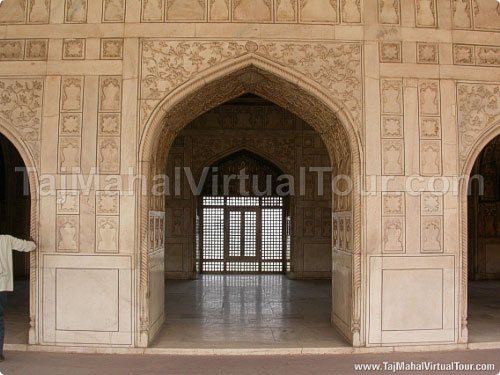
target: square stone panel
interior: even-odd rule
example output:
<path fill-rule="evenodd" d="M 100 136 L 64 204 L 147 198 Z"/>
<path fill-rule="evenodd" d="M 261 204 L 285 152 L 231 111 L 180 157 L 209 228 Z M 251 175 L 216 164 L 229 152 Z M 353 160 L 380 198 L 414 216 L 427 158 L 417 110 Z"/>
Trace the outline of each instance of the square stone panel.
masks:
<path fill-rule="evenodd" d="M 92 270 L 66 269 L 56 269 L 56 330 L 85 331 L 117 332 L 119 316 L 118 270 Z"/>

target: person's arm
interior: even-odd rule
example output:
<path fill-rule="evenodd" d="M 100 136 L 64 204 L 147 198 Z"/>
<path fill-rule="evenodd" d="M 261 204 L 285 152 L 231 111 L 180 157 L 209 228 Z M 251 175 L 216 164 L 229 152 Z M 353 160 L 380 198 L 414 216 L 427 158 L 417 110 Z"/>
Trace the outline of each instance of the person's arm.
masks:
<path fill-rule="evenodd" d="M 36 249 L 36 244 L 32 241 L 27 241 L 10 236 L 11 244 L 11 248 L 18 251 L 25 252 L 30 252 Z"/>

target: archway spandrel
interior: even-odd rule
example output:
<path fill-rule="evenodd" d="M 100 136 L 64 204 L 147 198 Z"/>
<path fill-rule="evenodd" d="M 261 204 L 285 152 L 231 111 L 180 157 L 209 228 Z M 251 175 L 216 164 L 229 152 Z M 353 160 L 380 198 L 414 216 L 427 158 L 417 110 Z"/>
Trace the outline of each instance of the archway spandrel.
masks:
<path fill-rule="evenodd" d="M 497 124 L 500 119 L 500 84 L 468 83 L 457 83 L 458 122 L 459 159 L 462 169 L 466 164 L 469 154 L 474 151 L 473 149 L 476 143 L 484 133 Z"/>
<path fill-rule="evenodd" d="M 270 42 L 252 41 L 176 41 L 157 39 L 147 39 L 142 42 L 141 91 L 141 125 L 145 123 L 159 102 L 185 83 L 200 77 L 203 72 L 233 62 L 244 56 L 253 56 L 270 62 L 287 70 L 295 71 L 321 87 L 335 101 L 342 104 L 344 111 L 350 115 L 360 130 L 361 128 L 363 91 L 362 86 L 361 43 L 327 42 L 313 42 L 305 43 L 290 41 L 274 41 Z"/>
<path fill-rule="evenodd" d="M 4 78 L 0 80 L 0 119 L 10 126 L 11 130 L 29 149 L 37 167 L 39 167 L 40 159 L 40 144 L 42 117 L 43 89 L 44 87 L 43 80 L 30 78 Z"/>

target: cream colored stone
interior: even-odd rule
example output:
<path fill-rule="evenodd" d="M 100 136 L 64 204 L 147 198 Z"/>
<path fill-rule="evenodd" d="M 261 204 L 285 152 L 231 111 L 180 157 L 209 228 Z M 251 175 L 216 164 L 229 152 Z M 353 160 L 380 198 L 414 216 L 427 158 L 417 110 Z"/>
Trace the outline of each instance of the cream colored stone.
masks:
<path fill-rule="evenodd" d="M 163 172 L 168 163 L 196 163 L 192 149 L 215 150 L 222 130 L 205 129 L 204 142 L 171 143 L 184 126 L 223 102 L 249 92 L 265 97 L 301 117 L 322 135 L 304 134 L 276 161 L 287 166 L 294 154 L 311 164 L 333 162 L 335 173 L 362 176 L 355 183 L 371 190 L 367 198 L 356 195 L 333 199 L 334 216 L 328 207 L 308 207 L 303 201 L 294 223 L 307 240 L 297 237 L 294 246 L 293 277 L 305 277 L 313 272 L 328 277 L 333 264 L 333 323 L 355 346 L 390 345 L 440 343 L 466 343 L 467 285 L 462 266 L 467 258 L 464 186 L 455 187 L 460 194 L 436 195 L 432 184 L 446 178 L 469 173 L 480 150 L 499 133 L 500 27 L 497 5 L 488 0 L 377 0 L 257 0 L 149 0 L 135 1 L 113 0 L 5 0 L 0 9 L 0 89 L 4 104 L 0 112 L 0 131 L 19 149 L 27 165 L 35 166 L 38 176 L 33 176 L 33 232 L 39 244 L 38 258 L 32 263 L 30 344 L 56 345 L 147 346 L 164 321 L 162 283 L 165 273 L 192 272 L 193 234 L 192 210 L 188 207 L 165 208 L 162 198 L 145 197 L 139 180 L 112 186 L 114 193 L 102 192 L 109 179 L 136 173 Z M 261 128 L 260 143 L 251 140 L 249 128 L 231 129 L 245 139 L 233 147 L 251 146 L 264 152 L 276 146 Z M 72 168 L 101 183 L 96 187 L 69 186 Z M 497 273 L 493 244 L 484 245 L 489 273 Z M 54 195 L 41 197 L 48 174 L 57 180 Z M 227 126 L 251 124 L 251 115 L 242 110 L 235 121 L 226 121 Z M 323 138 L 330 156 L 318 160 L 313 151 Z M 164 263 L 163 240 L 173 233 L 184 238 L 166 247 Z M 102 314 L 84 310 L 88 303 L 100 306 Z M 82 307 L 74 311 L 73 294 L 80 294 Z M 440 300 L 440 307 L 422 311 L 422 306 Z M 405 191 L 409 183 L 421 189 L 416 195 Z M 185 201 L 189 201 L 189 186 L 180 187 Z M 55 286 L 57 272 L 69 281 Z M 147 230 L 150 212 L 155 212 L 151 231 Z M 306 191 L 308 201 L 314 201 L 314 188 Z M 91 292 L 104 282 L 101 294 Z"/>

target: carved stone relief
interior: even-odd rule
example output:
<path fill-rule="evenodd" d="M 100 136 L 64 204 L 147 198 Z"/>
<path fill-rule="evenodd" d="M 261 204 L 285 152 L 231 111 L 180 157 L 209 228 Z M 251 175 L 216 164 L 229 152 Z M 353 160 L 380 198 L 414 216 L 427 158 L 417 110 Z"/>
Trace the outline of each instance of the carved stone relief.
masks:
<path fill-rule="evenodd" d="M 401 115 L 403 112 L 403 95 L 402 80 L 391 80 L 385 79 L 381 81 L 381 105 L 382 113 L 387 114 L 396 114 Z"/>
<path fill-rule="evenodd" d="M 441 161 L 441 140 L 422 140 L 420 143 L 420 157 L 421 165 L 420 170 L 422 175 L 440 175 L 442 162 Z"/>
<path fill-rule="evenodd" d="M 471 3 L 471 0 L 452 0 L 452 19 L 454 28 L 459 28 L 470 29 L 472 26 Z"/>
<path fill-rule="evenodd" d="M 403 116 L 382 116 L 382 129 L 381 133 L 383 138 L 403 138 L 404 131 L 403 128 Z"/>
<path fill-rule="evenodd" d="M 405 213 L 406 209 L 405 202 L 405 196 L 404 192 L 384 192 L 382 195 L 382 230 L 383 252 L 404 252 L 405 248 Z"/>
<path fill-rule="evenodd" d="M 119 216 L 97 216 L 96 221 L 96 252 L 118 252 L 119 219 Z"/>
<path fill-rule="evenodd" d="M 437 27 L 437 19 L 436 0 L 415 0 L 416 12 L 416 27 Z"/>
<path fill-rule="evenodd" d="M 439 64 L 439 45 L 436 43 L 417 43 L 417 62 L 424 64 Z"/>
<path fill-rule="evenodd" d="M 476 58 L 476 62 L 478 65 L 493 66 L 500 66 L 500 47 L 490 46 L 475 46 Z"/>
<path fill-rule="evenodd" d="M 121 105 L 122 91 L 121 93 L 122 80 L 122 76 L 101 76 L 99 82 L 99 105 L 98 124 L 97 155 L 98 173 L 105 174 L 118 174 L 120 171 L 120 157 L 121 109 Z"/>
<path fill-rule="evenodd" d="M 48 42 L 46 39 L 30 39 L 26 40 L 22 39 L 5 39 L 0 41 L 0 61 L 10 61 L 33 60 L 47 60 Z"/>
<path fill-rule="evenodd" d="M 421 222 L 422 248 L 422 252 L 443 252 L 443 220 L 442 216 L 422 216 Z"/>
<path fill-rule="evenodd" d="M 56 242 L 58 251 L 78 252 L 79 236 L 79 215 L 57 215 L 57 219 Z"/>
<path fill-rule="evenodd" d="M 123 22 L 125 19 L 125 0 L 103 0 L 103 5 L 102 22 Z"/>
<path fill-rule="evenodd" d="M 142 0 L 142 15 L 141 19 L 145 22 L 159 22 L 163 21 L 164 7 L 163 0 Z"/>
<path fill-rule="evenodd" d="M 338 22 L 338 5 L 337 0 L 300 0 L 300 18 L 302 22 L 330 22 L 334 23 Z"/>
<path fill-rule="evenodd" d="M 98 136 L 120 136 L 121 121 L 121 117 L 120 113 L 99 113 L 99 117 Z"/>
<path fill-rule="evenodd" d="M 484 0 L 473 0 L 473 7 L 474 29 L 500 30 L 500 3 L 494 1 Z"/>
<path fill-rule="evenodd" d="M 63 46 L 63 59 L 85 59 L 85 49 L 86 39 L 64 39 Z"/>
<path fill-rule="evenodd" d="M 434 192 L 423 192 L 421 196 L 421 214 L 424 215 L 435 215 L 433 216 L 443 215 L 443 198 L 442 194 Z"/>
<path fill-rule="evenodd" d="M 379 22 L 381 24 L 397 25 L 400 24 L 400 0 L 378 0 Z"/>
<path fill-rule="evenodd" d="M 30 0 L 28 7 L 28 21 L 31 23 L 49 23 L 50 4 L 50 0 Z"/>
<path fill-rule="evenodd" d="M 405 253 L 405 221 L 404 217 L 383 217 L 382 222 L 383 234 L 382 232 L 383 251 L 390 253 Z"/>
<path fill-rule="evenodd" d="M 2 5 L 0 13 L 0 23 L 10 23 L 8 24 L 24 23 L 26 16 L 26 0 L 11 0 L 9 1 L 5 1 Z"/>
<path fill-rule="evenodd" d="M 211 21 L 230 21 L 230 4 L 229 0 L 209 0 L 209 17 Z"/>
<path fill-rule="evenodd" d="M 70 173 L 74 171 L 79 171 L 81 156 L 81 142 L 82 122 L 83 100 L 84 81 L 83 77 L 71 76 L 61 78 L 61 93 L 60 104 L 61 112 L 59 116 L 59 135 L 58 158 L 58 171 L 62 173 Z"/>
<path fill-rule="evenodd" d="M 67 173 L 79 170 L 80 164 L 81 148 L 80 150 L 81 141 L 80 137 L 60 137 L 59 142 L 59 148 L 58 152 L 59 158 L 59 171 L 63 173 L 65 172 Z"/>
<path fill-rule="evenodd" d="M 232 0 L 233 4 L 233 19 L 236 21 L 272 21 L 272 17 L 271 0 Z"/>
<path fill-rule="evenodd" d="M 61 113 L 60 125 L 59 134 L 61 135 L 74 136 L 78 136 L 81 134 L 82 120 L 82 113 Z"/>
<path fill-rule="evenodd" d="M 119 112 L 121 109 L 121 77 L 107 76 L 102 76 L 100 80 L 99 112 Z"/>
<path fill-rule="evenodd" d="M 120 158 L 120 139 L 116 137 L 113 138 L 99 138 L 98 143 L 98 169 L 100 173 L 107 174 L 119 174 Z"/>
<path fill-rule="evenodd" d="M 206 0 L 166 0 L 166 20 L 205 20 L 206 4 Z"/>
<path fill-rule="evenodd" d="M 121 60 L 123 57 L 123 39 L 115 38 L 110 39 L 101 39 L 101 59 L 117 59 Z"/>
<path fill-rule="evenodd" d="M 57 190 L 57 209 L 56 211 L 58 215 L 64 215 L 73 214 L 78 215 L 80 211 L 79 191 Z"/>
<path fill-rule="evenodd" d="M 87 18 L 87 0 L 66 0 L 65 13 L 65 22 L 70 23 L 85 23 Z"/>
<path fill-rule="evenodd" d="M 0 41 L 0 60 L 23 60 L 24 56 L 25 41 L 21 39 L 17 40 L 6 40 Z"/>
<path fill-rule="evenodd" d="M 96 215 L 119 215 L 120 201 L 120 197 L 119 192 L 113 191 L 96 191 Z"/>
<path fill-rule="evenodd" d="M 458 121 L 459 143 L 459 155 L 461 164 L 463 165 L 472 146 L 477 139 L 485 130 L 494 125 L 500 114 L 500 84 L 468 83 L 457 83 L 457 90 Z"/>
<path fill-rule="evenodd" d="M 475 51 L 473 45 L 465 45 L 455 44 L 453 50 L 454 64 L 461 65 L 475 65 Z"/>
<path fill-rule="evenodd" d="M 25 56 L 25 60 L 47 60 L 48 50 L 48 39 L 29 39 L 26 41 Z"/>
<path fill-rule="evenodd" d="M 349 23 L 361 23 L 361 0 L 341 0 L 342 16 L 342 22 Z"/>
<path fill-rule="evenodd" d="M 382 167 L 382 171 L 384 175 L 404 175 L 404 143 L 402 139 L 382 139 L 382 156 L 383 162 Z"/>
<path fill-rule="evenodd" d="M 419 111 L 420 115 L 427 116 L 440 116 L 440 104 L 439 81 L 419 81 Z"/>
<path fill-rule="evenodd" d="M 384 216 L 398 216 L 405 215 L 405 197 L 403 192 L 385 192 L 382 196 L 382 212 Z"/>
<path fill-rule="evenodd" d="M 83 92 L 84 84 L 83 77 L 63 77 L 61 85 L 61 112 L 82 112 Z"/>
<path fill-rule="evenodd" d="M 454 44 L 454 64 L 461 65 L 495 66 L 500 66 L 500 47 L 492 46 L 468 45 L 458 44 Z"/>
<path fill-rule="evenodd" d="M 380 62 L 391 62 L 400 63 L 402 58 L 401 47 L 401 42 L 380 42 Z"/>
<path fill-rule="evenodd" d="M 420 117 L 420 139 L 441 139 L 441 128 L 440 117 Z"/>
<path fill-rule="evenodd" d="M 256 54 L 269 60 L 297 71 L 320 84 L 337 97 L 342 97 L 345 108 L 353 117 L 360 128 L 361 122 L 362 104 L 361 59 L 361 52 L 360 45 L 356 43 L 310 43 L 284 42 L 204 41 L 198 42 L 155 40 L 144 40 L 142 47 L 141 92 L 143 119 L 147 117 L 147 110 L 144 106 L 152 109 L 160 101 L 177 87 L 217 64 L 249 54 Z M 179 65 L 183 67 L 180 74 L 178 69 Z M 334 75 L 330 74 L 331 71 L 336 71 Z M 344 84 L 349 81 L 349 85 Z"/>
<path fill-rule="evenodd" d="M 295 22 L 297 19 L 297 5 L 296 0 L 275 0 L 275 12 L 277 21 L 286 22 Z"/>
<path fill-rule="evenodd" d="M 0 118 L 10 125 L 19 135 L 22 140 L 26 142 L 32 153 L 35 162 L 39 167 L 40 159 L 40 137 L 42 122 L 42 113 L 43 93 L 44 87 L 42 79 L 35 78 L 25 79 L 3 78 L 0 81 Z"/>

